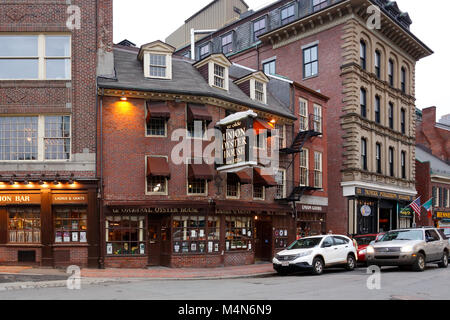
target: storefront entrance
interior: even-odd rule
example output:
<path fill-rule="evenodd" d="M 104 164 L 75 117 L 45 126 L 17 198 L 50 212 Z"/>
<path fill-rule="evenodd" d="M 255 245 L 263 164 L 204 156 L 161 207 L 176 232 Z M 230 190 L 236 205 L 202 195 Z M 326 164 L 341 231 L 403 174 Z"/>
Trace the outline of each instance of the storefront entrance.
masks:
<path fill-rule="evenodd" d="M 396 203 L 391 202 L 383 200 L 380 200 L 379 203 L 380 208 L 379 225 L 379 231 L 381 232 L 385 232 L 391 230 L 393 230 L 397 228 L 397 213 L 395 209 L 394 208 L 396 207 Z"/>
<path fill-rule="evenodd" d="M 272 258 L 272 221 L 266 221 L 256 220 L 255 223 L 256 232 L 255 233 L 255 260 L 260 261 L 270 261 Z"/>
<path fill-rule="evenodd" d="M 157 220 L 149 219 L 148 224 L 148 266 L 159 266 L 161 263 L 161 221 Z"/>

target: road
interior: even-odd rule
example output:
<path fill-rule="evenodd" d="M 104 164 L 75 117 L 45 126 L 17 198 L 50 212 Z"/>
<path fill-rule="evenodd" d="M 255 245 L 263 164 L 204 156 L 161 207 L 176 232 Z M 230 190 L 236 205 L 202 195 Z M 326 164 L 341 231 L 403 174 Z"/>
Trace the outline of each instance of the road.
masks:
<path fill-rule="evenodd" d="M 210 280 L 121 280 L 102 284 L 82 286 L 81 290 L 70 290 L 63 288 L 26 289 L 22 290 L 0 292 L 0 300 L 12 300 L 19 299 L 40 300 L 44 299 L 59 300 L 127 300 L 131 299 L 146 300 L 262 300 L 314 300 L 319 299 L 332 300 L 336 299 L 351 300 L 422 300 L 441 299 L 450 300 L 450 269 L 441 269 L 430 265 L 425 272 L 419 273 L 408 271 L 401 271 L 396 268 L 383 268 L 380 279 L 381 289 L 368 290 L 367 281 L 370 276 L 365 269 L 361 268 L 352 272 L 336 269 L 326 271 L 322 276 L 314 276 L 307 274 L 298 274 L 282 277 L 276 275 L 267 277 L 257 278 Z"/>

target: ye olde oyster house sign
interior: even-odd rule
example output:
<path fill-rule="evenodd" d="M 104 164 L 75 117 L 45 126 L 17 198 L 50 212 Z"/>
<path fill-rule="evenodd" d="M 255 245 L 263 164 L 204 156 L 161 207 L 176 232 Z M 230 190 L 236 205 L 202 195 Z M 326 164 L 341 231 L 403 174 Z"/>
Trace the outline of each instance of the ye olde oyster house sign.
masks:
<path fill-rule="evenodd" d="M 222 147 L 223 162 L 220 163 L 217 169 L 219 171 L 227 171 L 232 172 L 247 166 L 255 166 L 257 165 L 256 161 L 251 161 L 250 156 L 250 151 L 249 138 L 247 135 L 247 131 L 253 129 L 253 121 L 258 115 L 251 110 L 244 112 L 239 112 L 231 115 L 221 120 L 217 124 L 221 131 L 223 140 Z"/>

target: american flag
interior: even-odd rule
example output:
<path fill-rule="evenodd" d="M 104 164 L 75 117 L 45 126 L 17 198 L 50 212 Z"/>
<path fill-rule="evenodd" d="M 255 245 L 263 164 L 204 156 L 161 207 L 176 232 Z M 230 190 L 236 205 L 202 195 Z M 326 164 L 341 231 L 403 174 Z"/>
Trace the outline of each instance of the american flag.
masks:
<path fill-rule="evenodd" d="M 409 205 L 419 217 L 420 220 L 421 214 L 421 204 L 420 197 L 418 198 Z"/>

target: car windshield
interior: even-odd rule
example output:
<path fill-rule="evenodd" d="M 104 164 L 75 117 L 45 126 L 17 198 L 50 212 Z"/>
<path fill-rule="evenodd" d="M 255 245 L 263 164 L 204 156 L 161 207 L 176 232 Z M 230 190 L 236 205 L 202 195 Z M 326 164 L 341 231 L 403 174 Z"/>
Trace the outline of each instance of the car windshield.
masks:
<path fill-rule="evenodd" d="M 423 232 L 420 230 L 403 230 L 401 231 L 391 231 L 386 233 L 379 241 L 382 242 L 396 240 L 423 240 Z"/>
<path fill-rule="evenodd" d="M 356 237 L 354 238 L 359 246 L 365 245 L 369 245 L 370 243 L 376 239 L 376 236 L 365 236 L 363 237 Z"/>
<path fill-rule="evenodd" d="M 448 236 L 450 236 L 450 229 L 444 229 L 444 233 Z"/>
<path fill-rule="evenodd" d="M 306 238 L 297 240 L 288 247 L 288 250 L 300 249 L 304 249 L 313 248 L 319 245 L 322 239 L 322 237 L 317 237 L 315 238 Z"/>

